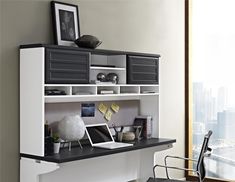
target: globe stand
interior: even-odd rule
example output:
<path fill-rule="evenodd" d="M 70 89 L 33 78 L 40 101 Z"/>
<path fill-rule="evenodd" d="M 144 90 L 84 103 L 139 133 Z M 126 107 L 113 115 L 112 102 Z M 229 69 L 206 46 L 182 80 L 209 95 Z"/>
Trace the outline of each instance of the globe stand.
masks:
<path fill-rule="evenodd" d="M 83 148 L 81 144 L 79 139 L 78 141 L 79 145 L 82 150 Z"/>
<path fill-rule="evenodd" d="M 70 142 L 72 141 L 68 142 L 68 146 L 70 152 L 72 147 L 72 142 Z M 83 149 L 83 148 L 80 141 L 78 139 L 78 143 L 81 149 Z"/>
<path fill-rule="evenodd" d="M 72 143 L 70 140 L 68 147 L 69 147 L 69 151 L 71 151 L 71 147 Z"/>

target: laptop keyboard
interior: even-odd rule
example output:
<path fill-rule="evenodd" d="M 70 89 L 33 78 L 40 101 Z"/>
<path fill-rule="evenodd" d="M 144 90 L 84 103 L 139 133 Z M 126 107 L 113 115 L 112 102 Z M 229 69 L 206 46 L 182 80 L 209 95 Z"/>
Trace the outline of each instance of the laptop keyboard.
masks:
<path fill-rule="evenodd" d="M 132 144 L 126 143 L 115 142 L 113 143 L 102 144 L 103 147 L 112 148 L 118 148 L 123 147 L 132 146 Z"/>

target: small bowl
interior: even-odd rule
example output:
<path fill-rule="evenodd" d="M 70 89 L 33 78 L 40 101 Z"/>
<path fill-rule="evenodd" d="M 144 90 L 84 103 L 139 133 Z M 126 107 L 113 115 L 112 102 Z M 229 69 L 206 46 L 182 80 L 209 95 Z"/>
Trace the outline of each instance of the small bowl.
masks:
<path fill-rule="evenodd" d="M 133 141 L 135 138 L 135 133 L 133 132 L 125 132 L 124 134 L 123 132 L 122 140 L 127 141 Z"/>

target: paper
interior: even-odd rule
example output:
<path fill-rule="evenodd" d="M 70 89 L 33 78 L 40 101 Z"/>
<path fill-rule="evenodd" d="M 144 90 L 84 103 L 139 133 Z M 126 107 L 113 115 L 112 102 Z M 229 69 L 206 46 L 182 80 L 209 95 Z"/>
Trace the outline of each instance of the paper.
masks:
<path fill-rule="evenodd" d="M 98 109 L 101 113 L 105 114 L 108 108 L 107 107 L 107 106 L 102 103 L 100 103 L 98 107 Z"/>
<path fill-rule="evenodd" d="M 104 116 L 107 121 L 110 121 L 113 113 L 112 112 L 110 109 L 105 113 L 105 116 Z"/>
<path fill-rule="evenodd" d="M 111 108 L 113 111 L 117 113 L 118 112 L 120 108 L 119 105 L 118 105 L 114 103 L 112 103 Z"/>

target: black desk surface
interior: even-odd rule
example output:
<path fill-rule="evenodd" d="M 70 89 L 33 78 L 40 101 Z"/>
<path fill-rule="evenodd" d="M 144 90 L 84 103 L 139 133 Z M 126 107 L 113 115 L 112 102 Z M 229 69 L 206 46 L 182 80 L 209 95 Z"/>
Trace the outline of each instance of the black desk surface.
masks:
<path fill-rule="evenodd" d="M 83 145 L 83 150 L 79 147 L 72 147 L 71 151 L 69 151 L 67 147 L 62 149 L 61 149 L 59 154 L 54 154 L 50 156 L 40 157 L 42 156 L 36 156 L 25 154 L 20 154 L 21 157 L 31 158 L 33 159 L 46 161 L 51 162 L 59 163 L 70 162 L 72 161 L 85 159 L 102 156 L 118 153 L 126 152 L 141 149 L 158 146 L 175 143 L 177 141 L 174 139 L 156 138 L 153 138 L 149 139 L 143 139 L 139 141 L 136 141 L 133 146 L 123 148 L 113 149 L 112 150 L 108 149 L 94 148 L 89 145 Z"/>

